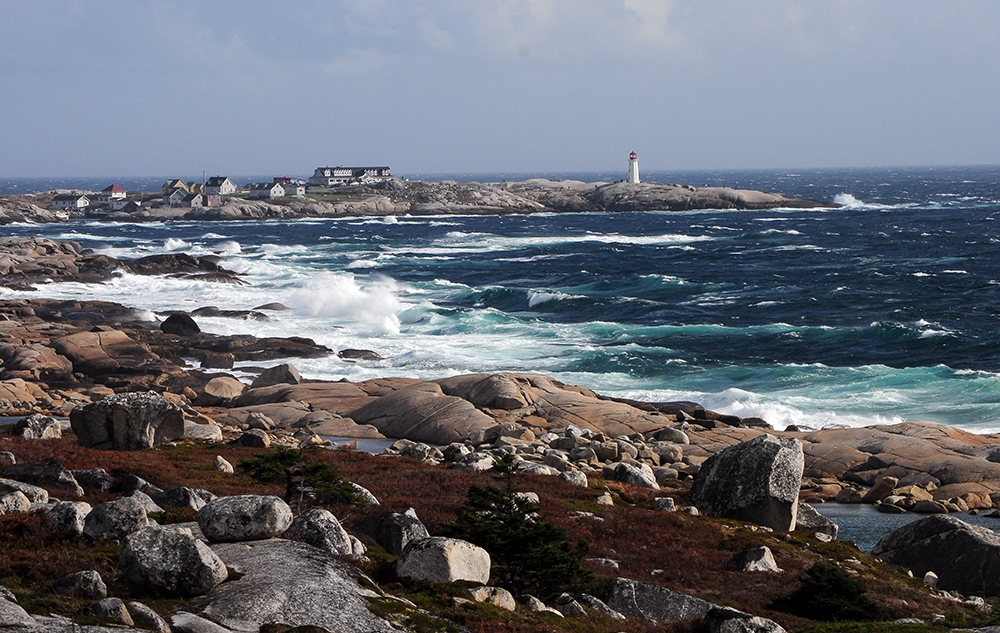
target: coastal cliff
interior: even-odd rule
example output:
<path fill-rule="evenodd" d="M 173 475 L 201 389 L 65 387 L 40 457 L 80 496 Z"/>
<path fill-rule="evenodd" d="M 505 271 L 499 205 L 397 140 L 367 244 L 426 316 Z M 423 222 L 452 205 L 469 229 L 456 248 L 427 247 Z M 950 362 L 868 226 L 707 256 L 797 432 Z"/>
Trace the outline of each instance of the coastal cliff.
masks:
<path fill-rule="evenodd" d="M 310 190 L 306 197 L 266 201 L 229 197 L 220 206 L 203 208 L 145 208 L 133 213 L 117 212 L 105 213 L 87 209 L 57 212 L 44 208 L 51 202 L 52 194 L 43 194 L 0 197 L 0 224 L 14 222 L 52 222 L 75 218 L 90 217 L 132 221 L 175 219 L 194 220 L 283 219 L 310 217 L 409 215 L 488 215 L 528 213 L 674 211 L 718 209 L 827 208 L 838 207 L 836 203 L 789 197 L 782 194 L 722 187 L 694 187 L 689 185 L 613 183 L 532 179 L 519 182 L 488 183 L 444 181 L 438 183 L 396 180 L 369 185 Z"/>

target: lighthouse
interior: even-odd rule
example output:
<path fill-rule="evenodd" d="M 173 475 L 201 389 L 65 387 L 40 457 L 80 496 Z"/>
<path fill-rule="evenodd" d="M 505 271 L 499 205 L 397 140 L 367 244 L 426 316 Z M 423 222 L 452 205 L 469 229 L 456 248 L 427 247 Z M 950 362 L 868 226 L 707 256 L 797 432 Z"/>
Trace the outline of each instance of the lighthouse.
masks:
<path fill-rule="evenodd" d="M 638 160 L 636 152 L 632 151 L 629 156 L 628 173 L 627 182 L 637 184 L 640 182 Z"/>

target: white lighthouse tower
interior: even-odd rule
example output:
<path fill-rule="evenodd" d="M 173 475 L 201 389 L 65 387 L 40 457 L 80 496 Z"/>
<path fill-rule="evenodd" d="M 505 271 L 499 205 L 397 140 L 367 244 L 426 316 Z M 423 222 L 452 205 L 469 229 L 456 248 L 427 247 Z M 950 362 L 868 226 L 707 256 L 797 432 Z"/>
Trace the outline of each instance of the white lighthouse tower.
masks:
<path fill-rule="evenodd" d="M 636 184 L 640 183 L 638 160 L 636 152 L 632 151 L 629 156 L 628 173 L 627 182 Z"/>

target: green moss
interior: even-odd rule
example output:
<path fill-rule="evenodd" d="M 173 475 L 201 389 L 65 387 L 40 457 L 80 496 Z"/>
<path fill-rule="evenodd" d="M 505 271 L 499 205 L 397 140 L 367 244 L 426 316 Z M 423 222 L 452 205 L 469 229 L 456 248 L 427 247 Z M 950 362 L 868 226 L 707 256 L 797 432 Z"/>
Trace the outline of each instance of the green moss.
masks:
<path fill-rule="evenodd" d="M 390 598 L 370 599 L 369 608 L 372 613 L 396 625 L 400 628 L 417 633 L 460 633 L 461 629 L 446 621 L 419 609 L 410 606 L 401 601 Z"/>

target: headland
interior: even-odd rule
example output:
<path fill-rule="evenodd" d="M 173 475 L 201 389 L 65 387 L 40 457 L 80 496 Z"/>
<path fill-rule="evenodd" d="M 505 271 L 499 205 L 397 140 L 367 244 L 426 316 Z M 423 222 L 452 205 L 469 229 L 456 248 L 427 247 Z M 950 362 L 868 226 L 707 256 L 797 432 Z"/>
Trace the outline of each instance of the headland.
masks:
<path fill-rule="evenodd" d="M 780 208 L 836 208 L 837 203 L 789 197 L 782 194 L 724 187 L 697 187 L 686 185 L 618 182 L 614 183 L 535 179 L 518 182 L 487 183 L 446 181 L 438 182 L 410 181 L 392 178 L 378 182 L 331 187 L 303 187 L 297 195 L 258 198 L 252 188 L 207 198 L 201 194 L 186 194 L 171 201 L 168 194 L 129 194 L 106 204 L 90 204 L 100 198 L 92 192 L 58 191 L 0 197 L 0 223 L 19 222 L 57 222 L 72 219 L 90 218 L 122 221 L 294 219 L 298 218 L 407 215 L 498 215 L 505 214 L 720 210 Z"/>

